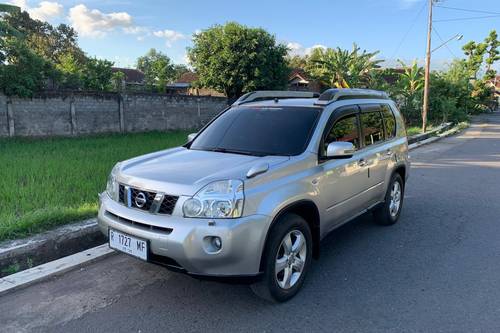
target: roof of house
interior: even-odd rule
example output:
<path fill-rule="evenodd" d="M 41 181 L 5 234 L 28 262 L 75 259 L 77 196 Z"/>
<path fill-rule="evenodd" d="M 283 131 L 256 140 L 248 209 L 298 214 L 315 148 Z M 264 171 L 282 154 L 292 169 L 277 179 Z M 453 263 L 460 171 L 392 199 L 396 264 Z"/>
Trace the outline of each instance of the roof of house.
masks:
<path fill-rule="evenodd" d="M 112 69 L 113 73 L 121 71 L 125 74 L 125 82 L 142 83 L 144 80 L 145 76 L 143 72 L 137 69 L 125 68 L 113 67 Z"/>
<path fill-rule="evenodd" d="M 310 79 L 306 72 L 301 68 L 293 68 L 289 76 L 289 81 L 292 81 L 297 79 L 297 78 L 302 81 L 310 81 Z"/>
<path fill-rule="evenodd" d="M 199 76 L 196 73 L 192 72 L 185 72 L 174 82 L 177 83 L 188 83 L 190 84 L 197 80 L 198 80 Z"/>

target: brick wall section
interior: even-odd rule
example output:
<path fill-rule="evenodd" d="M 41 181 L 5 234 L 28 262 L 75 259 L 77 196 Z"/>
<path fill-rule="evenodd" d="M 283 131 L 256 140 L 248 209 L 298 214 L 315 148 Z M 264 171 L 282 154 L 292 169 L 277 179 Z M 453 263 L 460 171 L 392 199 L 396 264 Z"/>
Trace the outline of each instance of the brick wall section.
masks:
<path fill-rule="evenodd" d="M 9 132 L 8 131 L 7 110 L 7 99 L 4 95 L 0 94 L 0 137 L 4 136 L 8 136 Z"/>
<path fill-rule="evenodd" d="M 48 136 L 90 134 L 113 132 L 121 132 L 120 117 L 120 108 L 123 112 L 123 131 L 128 132 L 138 132 L 155 130 L 196 129 L 200 127 L 225 108 L 227 102 L 225 98 L 215 97 L 178 96 L 154 94 L 135 94 L 121 95 L 114 93 L 48 93 L 28 98 L 10 97 L 14 122 L 14 131 L 16 136 Z M 7 115 L 7 102 L 9 98 L 0 93 L 0 136 L 9 136 L 9 127 Z"/>
<path fill-rule="evenodd" d="M 46 136 L 67 135 L 71 134 L 70 107 L 69 98 L 39 98 L 29 99 L 11 98 L 14 123 L 14 132 L 16 136 Z"/>
<path fill-rule="evenodd" d="M 75 127 L 74 134 L 92 134 L 99 133 L 120 132 L 118 96 L 107 95 L 105 96 L 87 96 L 75 97 L 73 100 L 75 111 Z"/>

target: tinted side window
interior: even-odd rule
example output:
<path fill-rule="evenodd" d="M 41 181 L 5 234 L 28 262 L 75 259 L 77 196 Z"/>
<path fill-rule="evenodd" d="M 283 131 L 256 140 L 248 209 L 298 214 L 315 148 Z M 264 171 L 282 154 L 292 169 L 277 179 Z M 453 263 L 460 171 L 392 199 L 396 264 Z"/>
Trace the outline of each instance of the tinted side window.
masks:
<path fill-rule="evenodd" d="M 360 149 L 360 140 L 358 130 L 358 119 L 356 115 L 349 115 L 337 121 L 333 126 L 325 138 L 324 152 L 326 152 L 326 148 L 329 143 L 337 141 L 350 142 L 354 145 L 356 149 Z"/>
<path fill-rule="evenodd" d="M 395 137 L 396 133 L 396 123 L 394 115 L 391 110 L 389 105 L 382 105 L 382 113 L 384 120 L 385 127 L 386 139 L 391 139 Z"/>
<path fill-rule="evenodd" d="M 361 113 L 361 119 L 362 129 L 365 146 L 373 145 L 380 142 L 384 140 L 384 126 L 382 118 L 380 112 L 370 112 L 368 113 Z"/>

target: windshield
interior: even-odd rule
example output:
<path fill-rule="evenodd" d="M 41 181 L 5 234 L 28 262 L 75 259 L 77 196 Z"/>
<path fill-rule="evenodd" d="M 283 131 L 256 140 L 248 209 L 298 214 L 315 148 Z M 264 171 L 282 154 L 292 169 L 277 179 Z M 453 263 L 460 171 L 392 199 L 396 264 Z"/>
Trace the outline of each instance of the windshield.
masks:
<path fill-rule="evenodd" d="M 270 155 L 282 155 L 287 156 L 300 154 L 305 150 L 321 109 L 316 107 L 249 107 L 239 106 L 225 112 L 209 125 L 190 145 L 190 149 L 215 151 L 263 156 Z"/>

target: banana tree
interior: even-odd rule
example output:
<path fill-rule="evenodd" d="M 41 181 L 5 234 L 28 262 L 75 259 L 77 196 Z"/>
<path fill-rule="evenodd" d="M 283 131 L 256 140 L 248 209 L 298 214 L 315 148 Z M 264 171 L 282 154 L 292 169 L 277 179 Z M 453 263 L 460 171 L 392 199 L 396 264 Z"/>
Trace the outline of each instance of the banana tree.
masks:
<path fill-rule="evenodd" d="M 372 52 L 368 52 L 364 50 L 361 52 L 359 47 L 354 43 L 351 51 L 342 49 L 338 47 L 334 49 L 330 48 L 323 49 L 319 48 L 314 49 L 309 58 L 309 63 L 308 68 L 312 75 L 321 81 L 325 85 L 331 87 L 345 88 L 362 86 L 364 81 L 371 70 L 381 67 L 378 64 L 383 60 L 374 60 L 375 55 L 380 51 Z"/>
<path fill-rule="evenodd" d="M 423 68 L 418 66 L 418 65 L 415 59 L 410 66 L 399 60 L 399 62 L 403 68 L 403 72 L 399 74 L 399 78 L 397 82 L 397 88 L 399 95 L 403 97 L 402 110 L 406 118 L 412 122 L 420 118 L 421 94 L 424 84 L 424 72 Z"/>

